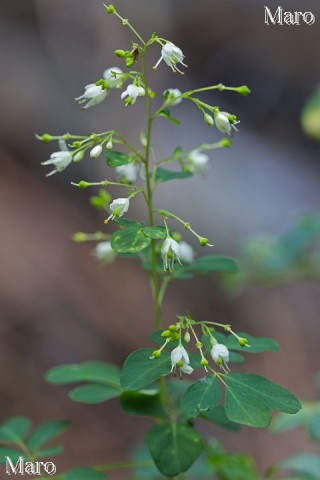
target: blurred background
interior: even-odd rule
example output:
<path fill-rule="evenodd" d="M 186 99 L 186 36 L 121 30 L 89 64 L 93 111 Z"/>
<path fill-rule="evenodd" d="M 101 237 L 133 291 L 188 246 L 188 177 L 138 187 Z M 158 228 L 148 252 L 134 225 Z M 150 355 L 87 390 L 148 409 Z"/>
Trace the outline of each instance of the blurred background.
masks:
<path fill-rule="evenodd" d="M 39 165 L 58 149 L 54 143 L 44 145 L 35 140 L 35 133 L 61 134 L 70 131 L 77 135 L 117 128 L 134 143 L 145 120 L 142 100 L 125 110 L 119 91 L 112 92 L 107 102 L 83 112 L 73 99 L 83 93 L 84 86 L 99 79 L 106 68 L 122 64 L 112 53 L 117 48 L 128 48 L 133 38 L 129 30 L 121 26 L 116 18 L 107 15 L 100 0 L 2 0 L 0 6 L 0 54 L 1 62 L 0 91 L 1 247 L 0 280 L 0 401 L 1 423 L 13 415 L 28 415 L 37 424 L 47 419 L 70 418 L 74 426 L 65 436 L 66 452 L 56 460 L 59 472 L 81 463 L 92 464 L 124 459 L 137 438 L 142 440 L 149 423 L 123 414 L 114 400 L 94 407 L 77 404 L 68 399 L 66 389 L 46 384 L 43 378 L 46 371 L 57 364 L 95 359 L 121 363 L 132 350 L 148 344 L 147 334 L 153 329 L 153 311 L 147 276 L 134 262 L 122 260 L 103 268 L 92 256 L 93 245 L 76 245 L 71 238 L 75 231 L 93 231 L 113 228 L 102 225 L 105 216 L 89 207 L 88 198 L 94 192 L 80 191 L 70 186 L 71 181 L 103 179 L 110 174 L 103 159 L 85 161 L 49 178 L 45 178 L 46 169 Z M 228 85 L 249 85 L 253 94 L 245 98 L 231 92 L 209 94 L 203 99 L 239 116 L 241 124 L 232 148 L 211 153 L 211 169 L 205 180 L 198 176 L 191 181 L 164 184 L 158 190 L 156 201 L 158 208 L 170 208 L 215 243 L 215 253 L 238 256 L 243 244 L 258 234 L 281 235 L 300 213 L 316 212 L 320 207 L 320 177 L 319 144 L 302 133 L 300 119 L 303 106 L 320 81 L 320 65 L 318 61 L 320 34 L 318 19 L 313 26 L 265 26 L 263 3 L 252 0 L 174 0 L 117 0 L 114 5 L 146 38 L 154 31 L 183 48 L 189 67 L 185 76 L 174 75 L 162 62 L 156 72 L 151 68 L 160 55 L 159 47 L 153 47 L 149 65 L 150 85 L 160 94 L 168 87 L 186 89 L 222 82 Z M 164 324 L 173 323 L 176 314 L 190 310 L 196 318 L 205 318 L 232 324 L 237 329 L 259 336 L 272 336 L 281 344 L 281 354 L 264 354 L 249 361 L 249 371 L 262 374 L 290 389 L 300 398 L 313 399 L 317 394 L 312 382 L 313 374 L 319 367 L 319 333 L 320 287 L 318 279 L 288 277 L 281 283 L 249 282 L 239 295 L 231 298 L 223 292 L 216 277 L 172 284 L 164 308 Z M 309 447 L 301 434 L 274 438 L 270 433 L 244 428 L 240 434 L 229 434 L 214 427 L 207 427 L 207 434 L 217 436 L 227 448 L 252 453 L 261 468 Z M 173 111 L 183 124 L 177 128 L 162 118 L 158 120 L 154 142 L 160 157 L 170 154 L 177 145 L 190 149 L 222 138 L 218 132 L 204 125 L 201 113 L 186 102 Z M 318 0 L 282 0 L 283 10 L 311 11 L 317 16 L 320 12 Z M 137 197 L 130 208 L 130 219 L 146 213 Z M 127 473 L 119 472 L 110 478 L 127 479 Z M 269 9 L 275 10 L 279 3 L 268 0 Z M 186 237 L 187 241 L 197 247 L 192 238 Z"/>

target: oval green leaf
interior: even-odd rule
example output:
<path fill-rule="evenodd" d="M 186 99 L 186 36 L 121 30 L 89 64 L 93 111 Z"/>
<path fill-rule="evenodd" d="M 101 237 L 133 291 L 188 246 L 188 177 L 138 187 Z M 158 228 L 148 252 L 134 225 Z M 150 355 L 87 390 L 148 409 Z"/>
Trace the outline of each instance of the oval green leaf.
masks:
<path fill-rule="evenodd" d="M 133 162 L 134 158 L 125 154 L 121 152 L 115 151 L 106 150 L 105 153 L 107 161 L 108 166 L 114 168 L 119 166 L 126 165 Z"/>
<path fill-rule="evenodd" d="M 81 403 L 92 404 L 102 403 L 103 402 L 119 396 L 121 393 L 121 388 L 114 388 L 107 385 L 99 384 L 89 384 L 74 389 L 69 393 L 69 397 L 73 400 Z"/>
<path fill-rule="evenodd" d="M 170 354 L 164 351 L 159 358 L 151 358 L 154 349 L 146 348 L 148 349 L 140 349 L 131 353 L 126 360 L 123 367 L 120 378 L 121 386 L 128 390 L 139 390 L 148 386 L 161 377 L 168 374 L 171 370 L 171 363 Z"/>
<path fill-rule="evenodd" d="M 31 427 L 31 422 L 27 417 L 16 416 L 18 417 L 13 417 L 6 422 L 0 426 L 0 441 L 5 442 L 16 443 L 20 443 L 29 431 Z"/>
<path fill-rule="evenodd" d="M 155 181 L 159 184 L 162 183 L 173 180 L 182 179 L 184 179 L 192 177 L 192 173 L 189 172 L 179 171 L 178 172 L 158 167 L 156 171 Z"/>
<path fill-rule="evenodd" d="M 208 376 L 196 381 L 186 391 L 181 401 L 181 409 L 183 414 L 189 417 L 195 417 L 204 412 L 215 407 L 219 404 L 221 397 L 221 388 L 219 380 L 213 376 Z"/>
<path fill-rule="evenodd" d="M 120 398 L 120 404 L 124 411 L 131 415 L 146 416 L 156 418 L 165 418 L 165 413 L 163 407 L 160 401 L 159 394 L 152 394 L 149 392 L 127 391 L 123 392 Z"/>
<path fill-rule="evenodd" d="M 27 444 L 28 448 L 32 451 L 38 450 L 42 446 L 54 438 L 60 435 L 66 431 L 70 424 L 70 422 L 63 420 L 58 421 L 49 421 L 44 423 L 34 430 L 28 440 Z"/>
<path fill-rule="evenodd" d="M 201 453 L 203 449 L 203 440 L 201 436 L 197 431 L 190 427 L 185 425 L 174 424 L 172 425 L 156 425 L 148 432 L 147 439 L 147 443 L 152 457 L 159 471 L 165 476 L 170 477 L 174 477 L 188 470 Z"/>
<path fill-rule="evenodd" d="M 117 366 L 105 362 L 95 361 L 89 361 L 79 364 L 68 364 L 55 367 L 48 371 L 46 375 L 46 379 L 49 383 L 60 384 L 69 384 L 86 381 L 90 381 L 97 382 L 115 387 L 119 387 L 120 383 L 119 379 L 120 377 L 120 370 Z"/>
<path fill-rule="evenodd" d="M 128 252 L 135 253 L 144 249 L 151 243 L 151 238 L 145 235 L 140 227 L 129 227 L 118 231 L 112 234 L 111 239 L 111 243 L 112 247 L 116 252 L 121 253 L 126 253 Z"/>

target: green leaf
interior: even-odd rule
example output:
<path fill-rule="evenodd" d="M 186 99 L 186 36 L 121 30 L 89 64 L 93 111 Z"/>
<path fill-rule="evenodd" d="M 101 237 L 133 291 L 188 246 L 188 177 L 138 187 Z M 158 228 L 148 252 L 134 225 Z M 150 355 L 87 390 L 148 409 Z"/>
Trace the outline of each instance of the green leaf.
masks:
<path fill-rule="evenodd" d="M 294 429 L 301 426 L 307 427 L 311 424 L 312 420 L 318 416 L 320 411 L 320 402 L 302 402 L 302 409 L 294 415 L 278 414 L 274 419 L 271 426 L 271 431 L 277 433 L 287 431 Z"/>
<path fill-rule="evenodd" d="M 20 443 L 29 431 L 31 427 L 31 422 L 28 418 L 24 417 L 20 417 L 16 416 L 18 417 L 13 417 L 6 422 L 0 426 L 0 442 Z"/>
<path fill-rule="evenodd" d="M 171 425 L 156 425 L 148 432 L 147 439 L 147 443 L 152 457 L 158 469 L 164 476 L 173 477 L 188 470 L 203 450 L 203 440 L 200 434 L 192 428 L 188 426 L 179 424 Z"/>
<path fill-rule="evenodd" d="M 89 404 L 94 404 L 101 403 L 110 399 L 117 397 L 121 394 L 121 388 L 116 388 L 101 384 L 89 384 L 78 387 L 74 389 L 69 393 L 69 397 L 73 400 L 79 402 Z"/>
<path fill-rule="evenodd" d="M 183 171 L 177 172 L 162 168 L 158 167 L 156 171 L 156 175 L 155 179 L 157 183 L 162 183 L 173 180 L 180 179 L 184 179 L 192 177 L 192 173 Z"/>
<path fill-rule="evenodd" d="M 154 226 L 152 227 L 147 227 L 143 228 L 143 233 L 149 237 L 153 239 L 164 239 L 168 236 L 167 235 L 165 227 L 161 226 Z"/>
<path fill-rule="evenodd" d="M 146 416 L 156 418 L 165 418 L 165 413 L 158 394 L 153 392 L 143 391 L 127 391 L 123 392 L 120 398 L 120 404 L 124 411 L 131 415 Z"/>
<path fill-rule="evenodd" d="M 169 109 L 163 109 L 157 114 L 158 118 L 160 116 L 162 116 L 166 118 L 171 122 L 176 125 L 180 125 L 181 122 L 180 121 L 176 119 L 171 116 L 171 113 Z"/>
<path fill-rule="evenodd" d="M 225 429 L 233 431 L 239 431 L 241 426 L 237 423 L 230 421 L 226 415 L 224 407 L 220 406 L 218 406 L 213 409 L 201 414 L 201 418 L 208 420 Z"/>
<path fill-rule="evenodd" d="M 184 266 L 182 269 L 184 271 L 191 271 L 199 273 L 213 272 L 217 272 L 236 273 L 238 269 L 236 262 L 232 258 L 221 256 L 215 256 L 211 255 L 209 256 L 203 256 L 197 259 L 189 265 Z"/>
<path fill-rule="evenodd" d="M 98 195 L 96 196 L 91 196 L 89 200 L 91 205 L 96 208 L 99 209 L 106 209 L 110 203 L 111 201 L 111 196 L 106 190 L 100 189 L 99 188 Z"/>
<path fill-rule="evenodd" d="M 125 154 L 121 152 L 115 151 L 106 150 L 105 153 L 107 161 L 108 166 L 112 167 L 113 168 L 131 163 L 134 161 L 134 158 Z"/>
<path fill-rule="evenodd" d="M 50 457 L 55 456 L 63 452 L 64 451 L 64 447 L 62 446 L 53 446 L 55 447 L 51 447 L 37 451 L 36 457 L 39 458 Z"/>
<path fill-rule="evenodd" d="M 140 349 L 133 352 L 129 355 L 124 364 L 120 379 L 121 385 L 124 388 L 130 390 L 139 390 L 148 386 L 161 377 L 168 374 L 171 370 L 171 363 L 170 354 L 166 352 L 162 352 L 161 357 L 150 359 L 154 350 L 149 348 L 146 349 Z"/>
<path fill-rule="evenodd" d="M 280 467 L 302 475 L 307 475 L 310 480 L 319 480 L 320 464 L 320 456 L 315 454 L 309 453 L 303 453 L 298 455 L 291 457 L 279 463 Z"/>
<path fill-rule="evenodd" d="M 208 376 L 196 381 L 188 388 L 181 401 L 181 409 L 183 414 L 189 417 L 196 417 L 201 413 L 215 407 L 219 404 L 221 397 L 221 388 L 220 383 L 216 377 L 212 376 Z"/>
<path fill-rule="evenodd" d="M 227 479 L 242 480 L 258 480 L 260 477 L 258 473 L 257 469 L 252 458 L 247 455 L 223 453 L 224 454 L 214 454 L 210 456 L 210 462 L 214 465 L 216 473 L 218 474 L 219 478 Z"/>
<path fill-rule="evenodd" d="M 223 376 L 226 383 L 226 414 L 229 419 L 237 423 L 242 423 L 254 427 L 266 428 L 270 423 L 271 419 L 271 414 L 270 409 L 281 411 L 285 413 L 296 413 L 301 409 L 301 404 L 292 393 L 285 389 L 258 375 L 236 373 Z"/>
<path fill-rule="evenodd" d="M 133 227 L 129 227 L 118 231 L 112 234 L 111 239 L 111 243 L 112 247 L 116 252 L 121 253 L 131 252 L 134 253 L 140 251 L 144 249 L 149 245 L 151 241 L 150 237 L 146 236 L 141 228 Z"/>
<path fill-rule="evenodd" d="M 65 474 L 61 477 L 61 480 L 105 480 L 107 479 L 106 475 L 92 468 L 86 467 L 77 467 Z"/>
<path fill-rule="evenodd" d="M 9 457 L 11 461 L 15 463 L 18 461 L 19 461 L 19 457 L 23 456 L 22 452 L 8 447 L 0 446 L 0 464 L 6 464 L 6 457 Z"/>
<path fill-rule="evenodd" d="M 133 220 L 126 218 L 116 218 L 112 221 L 123 227 L 135 227 L 139 228 L 140 227 L 144 227 L 145 225 L 144 223 Z"/>
<path fill-rule="evenodd" d="M 62 420 L 58 421 L 49 421 L 41 425 L 33 431 L 27 442 L 28 448 L 32 451 L 38 450 L 42 446 L 54 438 L 62 434 L 70 426 L 70 422 Z"/>
<path fill-rule="evenodd" d="M 60 384 L 69 384 L 87 381 L 98 382 L 110 386 L 119 387 L 120 385 L 119 379 L 120 375 L 120 369 L 116 366 L 105 362 L 97 361 L 89 361 L 79 364 L 68 364 L 55 367 L 48 371 L 46 375 L 46 379 L 49 383 Z"/>

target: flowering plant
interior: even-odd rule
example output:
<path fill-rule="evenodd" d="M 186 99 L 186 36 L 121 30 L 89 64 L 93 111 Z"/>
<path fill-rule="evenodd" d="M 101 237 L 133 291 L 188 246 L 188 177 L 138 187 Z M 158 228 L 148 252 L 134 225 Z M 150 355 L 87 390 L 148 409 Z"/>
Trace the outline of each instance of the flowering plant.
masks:
<path fill-rule="evenodd" d="M 266 429 L 270 423 L 272 410 L 293 414 L 299 411 L 300 404 L 293 394 L 263 377 L 253 374 L 232 372 L 232 363 L 244 362 L 244 355 L 278 350 L 278 344 L 271 339 L 235 332 L 230 325 L 222 324 L 213 319 L 197 320 L 189 313 L 179 315 L 168 324 L 163 321 L 161 311 L 166 291 L 171 281 L 211 272 L 235 273 L 238 267 L 231 258 L 207 254 L 196 259 L 192 247 L 171 228 L 175 221 L 182 224 L 188 234 L 195 235 L 201 247 L 207 250 L 213 247 L 208 238 L 198 233 L 189 223 L 170 210 L 154 205 L 154 191 L 164 182 L 189 179 L 194 175 L 205 172 L 209 163 L 208 151 L 231 146 L 230 138 L 239 122 L 236 115 L 221 111 L 218 106 L 206 103 L 198 97 L 203 92 L 228 90 L 246 96 L 251 92 L 247 86 L 231 87 L 220 84 L 183 92 L 176 88 L 169 88 L 164 92 L 161 105 L 154 110 L 152 104 L 155 94 L 150 87 L 146 65 L 146 56 L 151 47 L 160 48 L 160 57 L 154 68 L 166 64 L 175 72 L 184 73 L 187 67 L 182 49 L 154 33 L 146 42 L 128 20 L 122 17 L 112 4 L 105 9 L 131 31 L 135 38 L 128 50 L 116 50 L 115 54 L 124 65 L 111 67 L 104 71 L 103 78 L 86 86 L 82 95 L 76 98 L 84 110 L 104 102 L 112 91 L 122 90 L 120 96 L 128 108 L 133 108 L 136 102 L 145 101 L 147 114 L 147 125 L 140 135 L 141 147 L 136 147 L 128 142 L 123 134 L 115 130 L 85 135 L 62 134 L 57 136 L 46 134 L 37 137 L 45 143 L 57 140 L 61 149 L 42 165 L 52 164 L 55 168 L 48 175 L 63 172 L 72 162 L 77 163 L 88 153 L 91 158 L 106 157 L 109 178 L 93 182 L 82 180 L 72 184 L 80 189 L 100 187 L 96 201 L 99 206 L 108 206 L 105 224 L 113 220 L 119 228 L 114 234 L 102 233 L 90 234 L 79 232 L 74 236 L 76 241 L 97 240 L 96 255 L 104 263 L 112 262 L 119 256 L 134 258 L 146 269 L 150 278 L 155 309 L 154 331 L 149 335 L 154 348 L 142 348 L 131 353 L 125 361 L 122 369 L 109 363 L 93 362 L 55 367 L 48 372 L 47 380 L 53 384 L 85 383 L 69 392 L 71 399 L 85 403 L 97 403 L 119 397 L 122 408 L 129 414 L 153 417 L 155 424 L 147 434 L 147 444 L 153 463 L 163 477 L 181 479 L 202 453 L 206 459 L 207 475 L 217 468 L 210 460 L 212 453 L 210 445 L 196 427 L 196 418 L 205 419 L 226 428 L 237 429 L 239 424 Z M 178 148 L 167 159 L 157 159 L 152 146 L 152 131 L 157 119 L 163 117 L 175 124 L 181 123 L 171 115 L 171 110 L 183 101 L 190 101 L 200 111 L 206 125 L 228 135 L 215 143 L 203 144 L 188 151 Z M 0 440 L 14 442 L 18 437 L 17 445 L 28 458 L 36 459 L 59 451 L 42 449 L 45 443 L 65 430 L 67 423 L 53 422 L 38 428 L 28 440 L 23 440 L 29 427 L 29 420 L 18 417 L 0 428 Z M 79 468 L 57 476 L 64 480 L 79 478 L 103 480 L 111 465 L 101 465 L 97 467 Z M 148 212 L 148 224 L 128 218 L 131 202 L 137 194 L 143 196 Z M 121 197 L 112 200 L 108 189 L 113 186 L 121 187 L 125 193 Z M 172 380 L 176 375 L 183 379 L 178 388 Z M 248 478 L 227 475 L 218 478 Z M 171 163 L 176 169 L 165 168 Z M 199 371 L 198 380 L 192 377 Z"/>

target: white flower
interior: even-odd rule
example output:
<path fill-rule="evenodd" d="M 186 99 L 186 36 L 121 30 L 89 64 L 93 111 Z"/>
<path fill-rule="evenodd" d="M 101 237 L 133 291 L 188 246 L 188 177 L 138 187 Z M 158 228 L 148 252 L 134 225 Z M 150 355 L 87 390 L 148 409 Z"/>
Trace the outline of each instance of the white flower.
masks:
<path fill-rule="evenodd" d="M 106 223 L 111 219 L 118 218 L 128 211 L 129 206 L 130 202 L 128 198 L 118 198 L 114 200 L 113 201 L 110 205 L 111 214 L 105 222 Z"/>
<path fill-rule="evenodd" d="M 68 166 L 72 161 L 72 154 L 68 149 L 66 142 L 62 139 L 59 139 L 59 144 L 60 150 L 61 151 L 52 153 L 49 160 L 42 162 L 42 165 L 48 165 L 53 164 L 55 168 L 50 172 L 45 176 L 50 176 L 58 172 L 61 172 L 67 168 Z"/>
<path fill-rule="evenodd" d="M 103 78 L 107 81 L 109 89 L 110 88 L 117 88 L 122 82 L 122 75 L 123 73 L 121 69 L 117 67 L 113 67 L 104 71 L 103 76 Z"/>
<path fill-rule="evenodd" d="M 96 245 L 95 250 L 95 254 L 98 259 L 106 263 L 110 263 L 114 260 L 116 256 L 116 252 L 112 249 L 110 241 L 104 241 L 106 242 L 101 242 Z"/>
<path fill-rule="evenodd" d="M 102 102 L 106 97 L 108 93 L 106 89 L 102 89 L 102 87 L 95 84 L 90 84 L 86 86 L 85 85 L 85 90 L 84 94 L 74 99 L 80 104 L 84 103 L 88 100 L 87 104 L 82 107 L 83 109 L 87 109 Z"/>
<path fill-rule="evenodd" d="M 97 159 L 101 154 L 103 149 L 101 145 L 97 145 L 91 149 L 90 153 L 90 157 L 93 159 Z"/>
<path fill-rule="evenodd" d="M 160 58 L 154 67 L 155 70 L 163 59 L 167 65 L 172 68 L 172 69 L 175 73 L 176 69 L 179 73 L 183 73 L 178 69 L 177 64 L 180 63 L 184 66 L 186 67 L 188 66 L 183 63 L 184 57 L 184 55 L 181 49 L 175 45 L 171 42 L 167 42 L 162 48 L 161 52 L 161 56 Z"/>
<path fill-rule="evenodd" d="M 121 178 L 123 177 L 127 180 L 131 182 L 135 182 L 137 177 L 137 166 L 133 163 L 129 163 L 129 164 L 116 167 L 115 169 L 117 173 Z"/>
<path fill-rule="evenodd" d="M 171 351 L 171 363 L 172 367 L 171 371 L 175 371 L 176 367 L 178 366 L 183 373 L 191 374 L 193 372 L 193 368 L 189 365 L 190 363 L 189 355 L 185 349 L 182 345 L 180 345 Z"/>
<path fill-rule="evenodd" d="M 223 344 L 215 343 L 211 349 L 210 353 L 215 363 L 220 366 L 223 370 L 228 371 L 229 369 L 227 363 L 229 360 L 229 352 L 228 348 L 224 345 Z"/>
<path fill-rule="evenodd" d="M 182 92 L 178 89 L 177 88 L 173 89 L 170 88 L 170 89 L 165 90 L 163 94 L 165 99 L 165 103 L 168 105 L 175 106 L 181 103 L 182 99 Z"/>
<path fill-rule="evenodd" d="M 224 112 L 218 112 L 215 116 L 215 122 L 217 129 L 223 133 L 227 133 L 229 136 L 231 133 L 233 128 L 236 131 L 238 131 L 236 125 L 237 124 L 241 122 L 237 121 L 230 123 L 229 118 L 230 113 Z"/>
<path fill-rule="evenodd" d="M 203 153 L 197 149 L 193 150 L 189 154 L 188 158 L 189 162 L 188 166 L 191 171 L 191 172 L 195 173 L 200 172 L 198 173 L 202 173 L 207 169 L 209 161 L 209 156 Z"/>
<path fill-rule="evenodd" d="M 145 95 L 145 91 L 143 87 L 139 87 L 133 84 L 129 84 L 131 85 L 128 85 L 126 90 L 121 94 L 121 99 L 123 99 L 128 96 L 130 98 L 125 102 L 132 104 L 134 104 L 135 103 L 138 96 L 143 96 Z"/>
<path fill-rule="evenodd" d="M 184 241 L 183 241 L 179 243 L 180 250 L 179 255 L 180 262 L 181 261 L 185 263 L 192 263 L 194 259 L 194 251 L 191 245 Z"/>
<path fill-rule="evenodd" d="M 169 269 L 172 273 L 174 267 L 175 259 L 177 259 L 181 265 L 181 263 L 179 258 L 180 252 L 180 247 L 178 243 L 173 239 L 169 237 L 167 237 L 164 241 L 161 247 L 161 253 L 163 260 L 164 267 L 164 271 L 168 271 Z"/>

